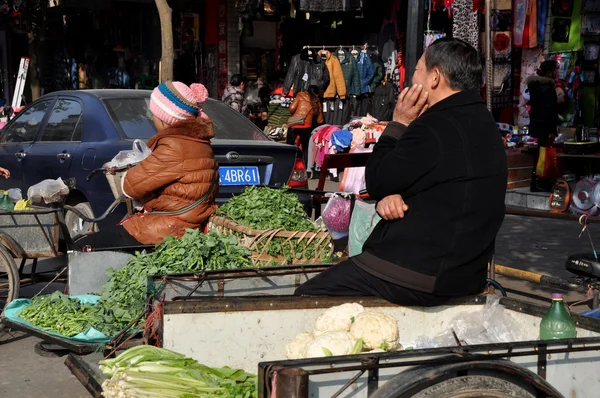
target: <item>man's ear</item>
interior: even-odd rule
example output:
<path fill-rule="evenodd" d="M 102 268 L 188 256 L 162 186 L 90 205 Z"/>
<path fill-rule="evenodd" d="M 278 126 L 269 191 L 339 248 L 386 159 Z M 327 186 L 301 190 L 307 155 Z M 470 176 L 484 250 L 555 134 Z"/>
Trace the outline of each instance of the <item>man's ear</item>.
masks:
<path fill-rule="evenodd" d="M 441 80 L 443 77 L 439 69 L 440 68 L 434 67 L 431 74 L 431 89 L 437 89 L 440 85 L 442 83 Z"/>

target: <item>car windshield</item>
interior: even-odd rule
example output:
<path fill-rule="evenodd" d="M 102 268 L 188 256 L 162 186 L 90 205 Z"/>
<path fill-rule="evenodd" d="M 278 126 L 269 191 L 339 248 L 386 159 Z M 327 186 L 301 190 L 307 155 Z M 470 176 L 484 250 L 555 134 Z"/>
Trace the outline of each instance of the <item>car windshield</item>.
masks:
<path fill-rule="evenodd" d="M 143 98 L 108 98 L 103 101 L 114 122 L 126 137 L 130 139 L 147 139 L 153 136 L 156 132 L 149 109 L 149 97 Z M 203 104 L 203 111 L 213 120 L 215 131 L 215 139 L 249 140 L 270 141 L 254 124 L 226 105 L 217 101 L 208 101 Z"/>

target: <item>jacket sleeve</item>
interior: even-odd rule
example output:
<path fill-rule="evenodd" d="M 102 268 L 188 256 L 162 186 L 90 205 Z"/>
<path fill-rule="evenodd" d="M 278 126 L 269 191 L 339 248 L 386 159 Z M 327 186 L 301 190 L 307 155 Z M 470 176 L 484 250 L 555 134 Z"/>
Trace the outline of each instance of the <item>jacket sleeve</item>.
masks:
<path fill-rule="evenodd" d="M 140 163 L 132 168 L 126 173 L 123 185 L 123 190 L 126 195 L 134 199 L 142 199 L 147 197 L 153 192 L 178 180 L 182 175 L 182 170 L 183 164 L 180 160 L 180 155 L 174 143 L 165 140 L 164 143 L 159 143 L 150 156 Z"/>
<path fill-rule="evenodd" d="M 374 72 L 374 76 L 370 85 L 371 91 L 372 92 L 376 91 L 375 90 L 382 81 L 383 79 L 383 69 L 382 65 L 378 62 L 374 62 L 373 65 Z"/>
<path fill-rule="evenodd" d="M 367 94 L 365 93 L 371 92 L 370 87 L 371 83 L 373 82 L 374 74 L 373 64 L 370 58 L 365 54 L 365 76 L 364 85 L 367 91 L 361 94 Z"/>
<path fill-rule="evenodd" d="M 346 84 L 341 65 L 338 59 L 334 57 L 333 66 L 333 75 L 331 78 L 335 85 L 338 96 L 342 99 L 346 99 L 347 91 Z"/>
<path fill-rule="evenodd" d="M 317 124 L 323 124 L 324 122 L 324 118 L 322 110 L 322 105 L 323 104 L 319 103 L 319 108 L 316 116 L 316 120 Z"/>
<path fill-rule="evenodd" d="M 413 184 L 426 176 L 437 164 L 440 154 L 439 144 L 436 136 L 430 129 L 422 124 L 414 123 L 407 127 L 395 122 L 390 122 L 376 145 L 367 163 L 365 173 L 367 191 L 372 198 L 379 201 L 388 196 L 396 194 L 404 195 L 406 190 L 410 188 Z"/>
<path fill-rule="evenodd" d="M 301 93 L 297 93 L 299 94 L 294 99 L 291 104 L 289 109 L 291 114 L 294 115 L 298 107 L 301 100 L 302 95 Z"/>
<path fill-rule="evenodd" d="M 296 57 L 293 57 L 292 60 L 291 64 L 285 78 L 283 88 L 283 94 L 287 96 L 294 83 L 298 67 Z M 297 87 L 293 89 L 296 91 Z"/>
<path fill-rule="evenodd" d="M 357 63 L 352 61 L 350 62 L 353 64 L 352 71 L 352 75 L 351 79 L 352 79 L 353 94 L 356 95 L 360 95 L 361 93 L 361 83 L 360 76 Z"/>

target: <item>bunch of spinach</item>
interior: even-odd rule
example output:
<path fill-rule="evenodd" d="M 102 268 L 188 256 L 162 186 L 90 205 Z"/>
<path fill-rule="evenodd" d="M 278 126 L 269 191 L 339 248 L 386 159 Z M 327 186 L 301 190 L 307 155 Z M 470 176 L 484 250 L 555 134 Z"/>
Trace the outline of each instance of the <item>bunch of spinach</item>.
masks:
<path fill-rule="evenodd" d="M 252 267 L 249 250 L 238 245 L 237 237 L 230 235 L 220 235 L 214 231 L 206 235 L 197 230 L 188 230 L 180 240 L 169 236 L 150 253 L 136 253 L 121 270 L 109 270 L 109 281 L 104 285 L 99 302 L 91 307 L 93 312 L 79 328 L 73 326 L 71 335 L 77 334 L 92 326 L 109 337 L 115 335 L 142 314 L 146 305 L 147 280 L 148 276 L 216 270 L 228 270 Z M 56 314 L 57 320 L 65 310 L 65 300 L 72 306 L 76 306 L 75 299 L 53 300 L 47 303 L 46 296 L 39 296 L 33 300 L 32 304 L 21 312 L 20 316 L 30 308 L 36 309 L 43 306 L 45 312 Z M 28 319 L 34 326 L 64 334 L 44 317 L 38 316 Z M 87 306 L 85 315 L 89 315 Z M 81 318 L 77 312 L 77 320 Z"/>
<path fill-rule="evenodd" d="M 279 189 L 252 186 L 247 188 L 244 192 L 217 209 L 216 214 L 224 216 L 244 226 L 257 230 L 280 229 L 291 231 L 314 231 L 318 230 L 312 222 L 307 219 L 307 215 L 302 205 L 295 194 L 287 192 L 287 188 Z"/>

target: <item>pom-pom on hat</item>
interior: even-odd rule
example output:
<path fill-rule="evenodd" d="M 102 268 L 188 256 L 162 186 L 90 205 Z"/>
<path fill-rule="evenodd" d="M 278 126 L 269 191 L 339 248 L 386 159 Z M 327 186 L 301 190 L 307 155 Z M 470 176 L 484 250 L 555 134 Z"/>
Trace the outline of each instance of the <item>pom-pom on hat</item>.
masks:
<path fill-rule="evenodd" d="M 183 83 L 179 82 L 165 82 L 156 87 L 151 94 L 150 109 L 153 115 L 168 125 L 172 125 L 182 120 L 198 118 L 202 113 L 202 109 L 201 104 L 205 102 L 208 97 L 208 90 L 201 84 L 193 84 L 189 87 Z"/>

